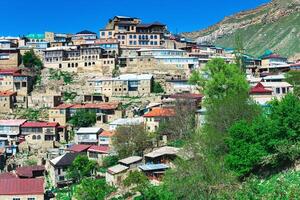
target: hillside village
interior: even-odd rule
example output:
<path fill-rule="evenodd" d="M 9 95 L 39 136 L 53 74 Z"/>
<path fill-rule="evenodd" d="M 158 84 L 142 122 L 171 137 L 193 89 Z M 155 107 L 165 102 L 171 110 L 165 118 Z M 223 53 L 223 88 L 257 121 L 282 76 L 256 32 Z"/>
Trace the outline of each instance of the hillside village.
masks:
<path fill-rule="evenodd" d="M 105 198 L 112 199 L 126 195 L 132 199 L 141 192 L 131 191 L 132 186 L 124 184 L 135 171 L 143 175 L 155 186 L 160 185 L 167 171 L 176 167 L 176 159 L 189 159 L 190 153 L 180 143 L 187 129 L 186 124 L 190 123 L 189 119 L 193 118 L 193 128 L 201 128 L 204 124 L 207 109 L 204 102 L 208 98 L 199 85 L 192 81 L 195 74 L 201 73 L 208 63 L 222 60 L 225 65 L 235 64 L 239 59 L 246 75 L 251 99 L 263 108 L 268 108 L 269 102 L 275 99 L 281 100 L 298 86 L 287 80 L 287 73 L 300 70 L 300 60 L 290 60 L 266 48 L 264 54 L 259 57 L 254 57 L 245 53 L 242 49 L 224 48 L 208 43 L 200 43 L 168 31 L 167 25 L 161 22 L 145 23 L 139 18 L 124 16 L 113 16 L 98 33 L 86 30 L 71 34 L 49 32 L 29 34 L 21 37 L 0 36 L 0 199 L 27 200 L 62 199 L 76 199 L 73 193 L 79 186 L 83 176 L 98 180 L 105 180 L 105 187 L 109 187 L 111 191 Z M 74 166 L 80 162 L 85 163 L 90 171 L 83 173 Z"/>

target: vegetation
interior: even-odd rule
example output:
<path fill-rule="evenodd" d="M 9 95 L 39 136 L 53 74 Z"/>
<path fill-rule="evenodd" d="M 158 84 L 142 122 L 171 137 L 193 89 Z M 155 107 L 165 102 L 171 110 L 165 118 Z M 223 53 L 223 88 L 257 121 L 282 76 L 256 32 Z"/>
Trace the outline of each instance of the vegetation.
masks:
<path fill-rule="evenodd" d="M 37 160 L 33 159 L 29 159 L 25 160 L 25 165 L 28 166 L 33 166 L 37 165 Z"/>
<path fill-rule="evenodd" d="M 152 93 L 164 93 L 165 92 L 163 87 L 162 86 L 159 82 L 153 81 L 152 84 Z"/>
<path fill-rule="evenodd" d="M 69 92 L 65 91 L 67 92 L 63 92 L 63 100 L 66 101 L 71 101 L 71 102 L 77 97 L 77 93 L 75 92 Z"/>
<path fill-rule="evenodd" d="M 39 57 L 35 54 L 33 50 L 32 49 L 29 51 L 25 52 L 25 53 L 22 58 L 23 65 L 27 68 L 30 69 L 35 76 L 35 79 L 34 84 L 36 85 L 40 85 L 41 81 L 41 71 L 43 67 L 43 64 Z"/>
<path fill-rule="evenodd" d="M 107 157 L 103 158 L 103 162 L 102 167 L 106 168 L 116 165 L 118 163 L 119 157 L 117 156 L 105 156 Z"/>
<path fill-rule="evenodd" d="M 140 156 L 142 155 L 144 150 L 152 146 L 152 141 L 148 134 L 145 130 L 144 126 L 140 125 L 136 125 L 134 126 L 124 126 L 118 127 L 115 134 L 112 139 L 114 147 L 118 154 L 120 158 L 124 158 L 128 156 L 131 156 L 136 155 Z"/>
<path fill-rule="evenodd" d="M 50 75 L 49 80 L 58 80 L 56 81 L 63 80 L 64 82 L 64 84 L 71 84 L 73 82 L 73 78 L 71 73 L 64 71 L 59 70 L 55 70 L 51 68 L 50 70 L 49 68 L 49 71 Z"/>
<path fill-rule="evenodd" d="M 296 71 L 290 71 L 286 73 L 286 81 L 292 85 L 293 85 L 293 92 L 296 96 L 300 97 L 300 71 L 294 70 Z"/>
<path fill-rule="evenodd" d="M 102 200 L 106 199 L 106 197 L 114 191 L 115 191 L 115 188 L 106 184 L 105 179 L 100 179 L 84 178 L 78 186 L 75 191 L 74 195 L 76 199 L 95 200 Z"/>
<path fill-rule="evenodd" d="M 69 121 L 70 124 L 75 127 L 88 127 L 93 126 L 96 122 L 96 114 L 97 113 L 84 110 L 79 110 L 73 115 Z"/>
<path fill-rule="evenodd" d="M 68 169 L 67 174 L 68 177 L 76 182 L 80 182 L 83 178 L 88 177 L 90 177 L 96 169 L 97 165 L 98 164 L 94 161 L 90 161 L 87 156 L 79 155 L 74 159 L 74 160 L 72 164 Z"/>

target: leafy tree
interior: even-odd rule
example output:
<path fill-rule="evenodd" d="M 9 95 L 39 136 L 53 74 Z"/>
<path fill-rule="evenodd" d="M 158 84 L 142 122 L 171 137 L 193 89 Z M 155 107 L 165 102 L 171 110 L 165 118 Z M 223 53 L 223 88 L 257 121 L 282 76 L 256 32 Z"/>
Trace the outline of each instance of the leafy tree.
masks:
<path fill-rule="evenodd" d="M 236 60 L 236 64 L 241 70 L 245 71 L 246 69 L 245 63 L 244 60 L 244 47 L 242 35 L 239 33 L 237 33 L 235 37 L 235 50 L 234 52 Z"/>
<path fill-rule="evenodd" d="M 76 199 L 95 200 L 102 200 L 106 199 L 106 197 L 114 191 L 115 191 L 115 188 L 106 184 L 105 179 L 100 179 L 84 178 L 78 186 L 75 191 L 75 193 L 74 195 Z"/>
<path fill-rule="evenodd" d="M 115 77 L 119 76 L 121 73 L 119 67 L 116 66 L 112 71 L 112 76 Z"/>
<path fill-rule="evenodd" d="M 36 55 L 32 49 L 30 51 L 26 52 L 25 53 L 23 57 L 22 56 L 23 63 L 25 67 L 31 69 L 35 71 L 40 71 L 42 68 L 43 64 L 41 60 L 40 60 L 38 56 L 36 56 Z"/>
<path fill-rule="evenodd" d="M 225 59 L 217 58 L 209 61 L 202 71 L 200 78 L 198 74 L 193 77 L 196 77 L 191 80 L 190 81 L 198 84 L 205 96 L 206 103 L 212 103 L 212 101 L 222 98 L 229 94 L 237 94 L 241 93 L 243 94 L 247 94 L 249 90 L 249 85 L 247 81 L 244 73 L 234 64 L 228 64 L 223 60 Z M 197 82 L 197 76 L 198 76 L 199 80 Z"/>
<path fill-rule="evenodd" d="M 75 92 L 67 92 L 67 91 L 63 93 L 63 100 L 65 101 L 69 101 L 67 100 L 72 101 L 77 97 L 77 93 Z"/>
<path fill-rule="evenodd" d="M 152 146 L 151 138 L 149 136 L 144 127 L 144 126 L 140 125 L 137 125 L 133 126 L 124 126 L 118 127 L 115 134 L 112 139 L 115 149 L 118 153 L 119 157 L 122 158 L 129 156 L 136 155 L 143 155 L 143 151 L 148 148 Z"/>
<path fill-rule="evenodd" d="M 59 70 L 49 69 L 49 71 L 50 75 L 49 80 L 63 80 L 65 84 L 71 84 L 73 82 L 73 78 L 71 73 Z"/>
<path fill-rule="evenodd" d="M 129 173 L 129 174 L 123 182 L 123 184 L 127 187 L 134 186 L 134 190 L 135 190 L 143 194 L 143 191 L 148 187 L 150 183 L 148 179 L 142 172 L 137 171 L 133 171 Z"/>
<path fill-rule="evenodd" d="M 166 120 L 161 122 L 159 127 L 157 131 L 157 136 L 167 135 L 168 136 L 168 140 L 171 139 L 172 141 L 177 140 L 179 140 L 187 138 L 192 134 L 194 133 L 196 124 L 195 122 L 195 118 L 196 106 L 194 101 L 192 100 L 184 99 L 180 99 L 175 102 L 174 109 L 175 111 L 175 115 Z"/>
<path fill-rule="evenodd" d="M 95 112 L 91 112 L 86 110 L 79 110 L 73 115 L 69 121 L 70 124 L 75 127 L 88 127 L 93 126 L 96 122 L 96 114 Z"/>
<path fill-rule="evenodd" d="M 293 85 L 293 92 L 296 96 L 300 97 L 300 71 L 294 70 L 295 71 L 290 71 L 285 74 L 286 78 L 286 81 L 292 85 Z"/>
<path fill-rule="evenodd" d="M 97 167 L 97 163 L 94 161 L 90 161 L 87 156 L 82 155 L 78 155 L 74 160 L 72 164 L 68 169 L 67 172 L 67 176 L 71 179 L 76 181 L 74 182 L 77 182 L 81 180 L 85 177 L 90 177 L 96 168 Z"/>
<path fill-rule="evenodd" d="M 162 86 L 159 82 L 153 81 L 152 86 L 152 92 L 155 93 L 164 93 L 165 92 L 163 87 Z"/>
<path fill-rule="evenodd" d="M 102 166 L 106 168 L 116 165 L 118 163 L 119 157 L 117 156 L 105 156 L 107 157 L 103 158 L 103 164 Z"/>

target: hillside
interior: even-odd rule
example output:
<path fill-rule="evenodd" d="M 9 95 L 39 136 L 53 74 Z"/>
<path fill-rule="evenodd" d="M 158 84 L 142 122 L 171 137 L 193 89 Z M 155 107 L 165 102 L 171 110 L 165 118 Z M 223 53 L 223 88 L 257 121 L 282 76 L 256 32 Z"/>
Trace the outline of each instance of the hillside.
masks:
<path fill-rule="evenodd" d="M 222 21 L 204 30 L 186 33 L 181 34 L 189 38 L 195 39 L 199 42 L 209 42 L 220 46 L 229 47 L 234 47 L 236 35 L 240 35 L 242 37 L 247 53 L 257 56 L 261 55 L 266 49 L 270 49 L 285 56 L 291 57 L 300 53 L 300 0 L 274 0 L 269 3 L 252 10 L 246 11 L 227 17 Z"/>

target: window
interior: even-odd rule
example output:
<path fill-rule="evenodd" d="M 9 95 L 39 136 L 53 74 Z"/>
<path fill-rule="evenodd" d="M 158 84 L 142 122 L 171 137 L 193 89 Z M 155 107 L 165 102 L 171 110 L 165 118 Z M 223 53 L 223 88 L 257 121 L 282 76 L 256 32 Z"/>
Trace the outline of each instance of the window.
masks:
<path fill-rule="evenodd" d="M 276 88 L 276 94 L 280 94 L 280 88 Z"/>
<path fill-rule="evenodd" d="M 26 200 L 35 200 L 35 198 L 34 197 L 30 197 Z"/>
<path fill-rule="evenodd" d="M 36 139 L 39 140 L 41 139 L 41 136 L 39 135 L 38 134 Z"/>
<path fill-rule="evenodd" d="M 111 30 L 109 33 L 108 31 L 108 35 L 111 36 L 112 34 Z"/>
<path fill-rule="evenodd" d="M 92 158 L 98 158 L 98 154 L 95 152 L 89 152 L 89 157 Z"/>
<path fill-rule="evenodd" d="M 101 36 L 105 36 L 105 32 L 101 32 Z"/>
<path fill-rule="evenodd" d="M 13 198 L 13 200 L 20 200 L 20 198 Z"/>
<path fill-rule="evenodd" d="M 285 94 L 286 92 L 286 88 L 282 88 L 282 93 Z"/>
<path fill-rule="evenodd" d="M 34 140 L 36 140 L 36 135 L 33 135 L 32 138 Z"/>

